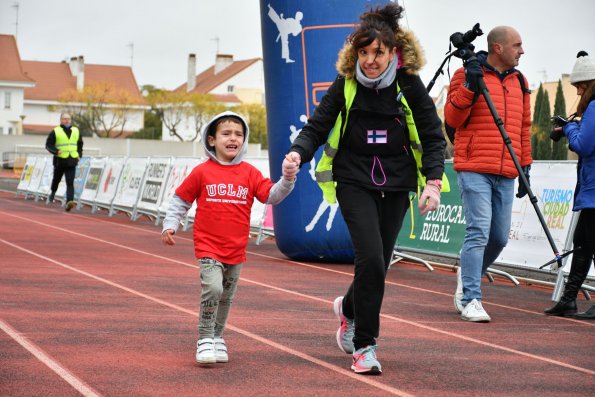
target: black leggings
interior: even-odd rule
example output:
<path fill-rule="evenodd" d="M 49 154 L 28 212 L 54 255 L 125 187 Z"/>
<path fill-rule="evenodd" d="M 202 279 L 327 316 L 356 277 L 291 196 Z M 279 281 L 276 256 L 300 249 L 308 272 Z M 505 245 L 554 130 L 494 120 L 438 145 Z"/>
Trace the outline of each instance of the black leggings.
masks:
<path fill-rule="evenodd" d="M 573 253 L 573 259 L 571 264 L 571 268 L 568 279 L 570 283 L 574 281 L 577 288 L 571 288 L 575 299 L 577 294 L 588 273 L 595 256 L 595 234 L 593 231 L 593 225 L 595 225 L 595 209 L 590 208 L 581 210 L 575 231 L 573 237 L 573 241 L 574 247 L 582 247 Z"/>
<path fill-rule="evenodd" d="M 386 272 L 390 263 L 398 234 L 409 205 L 409 192 L 384 192 L 366 189 L 356 185 L 340 183 L 337 186 L 337 196 L 342 214 L 350 233 L 355 253 L 354 279 L 344 297 L 343 304 L 344 315 L 355 320 L 355 335 L 353 341 L 356 350 L 369 345 L 376 345 L 375 340 L 379 335 L 379 318 L 383 298 Z"/>

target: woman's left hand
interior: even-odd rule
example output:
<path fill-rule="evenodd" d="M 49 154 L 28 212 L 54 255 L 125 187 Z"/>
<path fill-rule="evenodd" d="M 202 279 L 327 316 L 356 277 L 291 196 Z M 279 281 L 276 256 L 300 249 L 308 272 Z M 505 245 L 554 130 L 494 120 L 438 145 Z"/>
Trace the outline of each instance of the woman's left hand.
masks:
<path fill-rule="evenodd" d="M 435 180 L 431 180 L 426 182 L 427 183 L 421 195 L 419 200 L 418 207 L 422 216 L 427 214 L 429 212 L 436 210 L 440 205 L 440 189 L 441 191 L 440 182 L 442 181 Z"/>

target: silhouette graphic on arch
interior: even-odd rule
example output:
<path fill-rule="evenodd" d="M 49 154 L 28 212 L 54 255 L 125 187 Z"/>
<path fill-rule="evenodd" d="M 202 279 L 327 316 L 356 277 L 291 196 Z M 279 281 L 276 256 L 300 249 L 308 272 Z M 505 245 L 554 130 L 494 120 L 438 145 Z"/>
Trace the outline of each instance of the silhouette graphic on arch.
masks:
<path fill-rule="evenodd" d="M 278 42 L 280 38 L 282 47 L 281 56 L 287 64 L 296 62 L 290 58 L 289 49 L 289 35 L 298 36 L 302 30 L 301 21 L 303 18 L 303 12 L 297 11 L 294 18 L 284 18 L 283 14 L 278 14 L 269 4 L 268 7 L 269 8 L 268 15 L 270 19 L 274 22 L 279 32 L 275 42 Z"/>

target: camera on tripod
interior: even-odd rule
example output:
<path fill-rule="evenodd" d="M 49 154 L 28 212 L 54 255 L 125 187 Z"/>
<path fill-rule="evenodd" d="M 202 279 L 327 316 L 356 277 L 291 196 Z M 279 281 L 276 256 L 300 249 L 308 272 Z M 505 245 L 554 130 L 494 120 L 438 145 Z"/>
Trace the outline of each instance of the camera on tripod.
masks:
<path fill-rule="evenodd" d="M 480 23 L 476 23 L 473 28 L 464 33 L 465 34 L 458 32 L 454 33 L 450 36 L 450 40 L 453 46 L 458 49 L 453 53 L 456 57 L 461 58 L 464 62 L 474 55 L 474 45 L 470 44 L 479 36 L 483 35 L 483 32 L 480 27 Z"/>
<path fill-rule="evenodd" d="M 550 133 L 550 137 L 554 142 L 558 142 L 563 136 L 564 138 L 563 128 L 570 120 L 561 116 L 557 115 L 555 115 L 550 119 L 554 128 L 552 129 Z"/>

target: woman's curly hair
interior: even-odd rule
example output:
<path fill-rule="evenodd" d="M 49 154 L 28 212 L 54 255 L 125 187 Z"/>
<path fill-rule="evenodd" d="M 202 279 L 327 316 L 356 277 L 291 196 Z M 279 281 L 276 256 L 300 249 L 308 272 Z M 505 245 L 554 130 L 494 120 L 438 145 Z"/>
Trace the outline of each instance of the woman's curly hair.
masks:
<path fill-rule="evenodd" d="M 362 14 L 360 18 L 361 22 L 360 26 L 349 36 L 349 42 L 357 49 L 365 47 L 369 45 L 377 39 L 391 50 L 397 46 L 396 35 L 400 29 L 398 21 L 402 16 L 403 8 L 395 3 L 390 3 L 382 8 L 378 7 Z"/>

